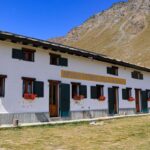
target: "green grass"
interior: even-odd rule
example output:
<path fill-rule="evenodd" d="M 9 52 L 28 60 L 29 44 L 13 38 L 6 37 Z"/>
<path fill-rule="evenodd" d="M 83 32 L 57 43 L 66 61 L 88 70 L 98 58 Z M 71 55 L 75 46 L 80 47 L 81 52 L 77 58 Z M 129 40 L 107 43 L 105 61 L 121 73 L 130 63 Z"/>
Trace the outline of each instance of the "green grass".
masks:
<path fill-rule="evenodd" d="M 36 150 L 93 150 L 150 150 L 150 116 L 146 116 L 144 117 L 140 117 L 128 118 L 112 120 L 101 122 L 97 122 L 97 125 L 89 125 L 89 123 L 83 122 L 85 123 L 80 123 L 60 125 L 50 125 L 34 127 L 28 127 L 8 129 L 0 129 L 0 150 L 31 150 L 29 149 Z"/>

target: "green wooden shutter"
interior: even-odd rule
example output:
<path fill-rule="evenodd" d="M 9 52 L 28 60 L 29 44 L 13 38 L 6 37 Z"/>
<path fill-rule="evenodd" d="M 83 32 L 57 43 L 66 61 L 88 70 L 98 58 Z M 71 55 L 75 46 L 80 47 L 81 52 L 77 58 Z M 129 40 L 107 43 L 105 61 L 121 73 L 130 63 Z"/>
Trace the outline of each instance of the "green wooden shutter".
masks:
<path fill-rule="evenodd" d="M 95 86 L 91 86 L 91 99 L 97 99 L 98 98 L 97 93 L 97 87 Z"/>
<path fill-rule="evenodd" d="M 108 104 L 109 110 L 109 114 L 112 115 L 115 113 L 114 110 L 114 103 L 115 99 L 114 94 L 114 89 L 112 88 L 108 88 Z"/>
<path fill-rule="evenodd" d="M 36 93 L 37 95 L 37 97 L 44 97 L 44 82 L 40 81 L 34 81 L 33 90 L 35 95 Z"/>
<path fill-rule="evenodd" d="M 64 83 L 60 84 L 60 108 L 61 116 L 64 117 L 68 117 L 70 114 L 70 84 L 62 84 Z"/>
<path fill-rule="evenodd" d="M 85 98 L 87 98 L 87 86 L 85 85 L 80 85 L 79 89 L 79 93 L 80 95 L 84 95 Z"/>
<path fill-rule="evenodd" d="M 140 79 L 143 80 L 143 74 L 140 73 Z"/>
<path fill-rule="evenodd" d="M 108 67 L 107 68 L 107 74 L 112 74 L 112 68 Z"/>
<path fill-rule="evenodd" d="M 122 98 L 123 100 L 127 100 L 128 99 L 127 90 L 128 89 L 122 89 Z"/>
<path fill-rule="evenodd" d="M 59 61 L 59 65 L 62 66 L 68 66 L 68 59 L 66 58 L 61 58 L 60 56 Z"/>
<path fill-rule="evenodd" d="M 17 59 L 23 59 L 23 54 L 22 50 L 18 49 L 12 49 L 12 58 Z"/>
<path fill-rule="evenodd" d="M 143 113 L 147 113 L 148 111 L 148 104 L 147 100 L 148 98 L 147 91 L 141 91 L 141 106 L 142 104 L 141 108 L 142 106 L 142 111 Z"/>

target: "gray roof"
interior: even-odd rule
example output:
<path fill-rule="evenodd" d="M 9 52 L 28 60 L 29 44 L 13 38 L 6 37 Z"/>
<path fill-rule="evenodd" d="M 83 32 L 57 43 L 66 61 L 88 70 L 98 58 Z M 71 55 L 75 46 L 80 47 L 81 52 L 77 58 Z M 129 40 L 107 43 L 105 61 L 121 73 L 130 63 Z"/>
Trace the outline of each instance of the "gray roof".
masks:
<path fill-rule="evenodd" d="M 41 47 L 46 50 L 50 49 L 54 51 L 59 51 L 59 52 L 71 54 L 88 58 L 91 58 L 100 61 L 111 63 L 111 64 L 123 66 L 139 70 L 143 71 L 150 72 L 150 68 L 149 68 L 142 66 L 141 66 L 127 62 L 117 59 L 111 58 L 105 55 L 103 55 L 96 53 L 81 49 L 72 47 L 70 46 L 65 45 L 52 42 L 35 38 L 25 36 L 12 33 L 8 32 L 0 31 L 0 40 L 4 41 L 6 40 L 10 40 L 10 42 L 17 43 L 22 43 L 24 45 L 32 45 L 34 47 Z"/>

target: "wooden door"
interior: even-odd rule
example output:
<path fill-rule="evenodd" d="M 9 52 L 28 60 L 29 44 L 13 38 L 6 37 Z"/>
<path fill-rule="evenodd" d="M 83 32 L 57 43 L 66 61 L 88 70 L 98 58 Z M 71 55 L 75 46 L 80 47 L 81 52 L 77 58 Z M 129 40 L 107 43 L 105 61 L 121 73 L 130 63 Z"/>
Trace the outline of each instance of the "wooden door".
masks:
<path fill-rule="evenodd" d="M 50 117 L 58 117 L 59 115 L 59 92 L 58 94 L 59 90 L 58 92 L 59 88 L 59 82 L 57 81 L 50 81 L 49 84 L 49 109 Z"/>
<path fill-rule="evenodd" d="M 139 113 L 140 111 L 140 90 L 139 89 L 135 89 L 135 100 L 136 108 L 136 112 Z"/>

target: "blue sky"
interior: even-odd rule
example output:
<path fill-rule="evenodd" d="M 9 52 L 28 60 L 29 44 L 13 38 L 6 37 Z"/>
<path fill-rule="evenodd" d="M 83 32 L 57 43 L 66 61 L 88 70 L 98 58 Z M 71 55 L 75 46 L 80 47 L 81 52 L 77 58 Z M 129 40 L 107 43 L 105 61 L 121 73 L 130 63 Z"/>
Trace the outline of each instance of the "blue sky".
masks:
<path fill-rule="evenodd" d="M 16 33 L 25 35 L 42 39 L 47 39 L 52 37 L 56 37 L 65 35 L 69 30 L 81 24 L 87 19 L 91 16 L 112 6 L 112 4 L 117 2 L 124 1 L 128 1 L 126 0 L 1 0 L 0 3 L 1 7 L 0 14 L 0 30 L 2 30 Z"/>

